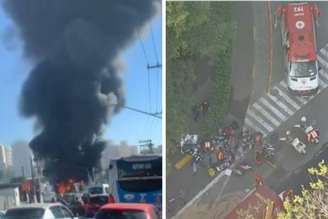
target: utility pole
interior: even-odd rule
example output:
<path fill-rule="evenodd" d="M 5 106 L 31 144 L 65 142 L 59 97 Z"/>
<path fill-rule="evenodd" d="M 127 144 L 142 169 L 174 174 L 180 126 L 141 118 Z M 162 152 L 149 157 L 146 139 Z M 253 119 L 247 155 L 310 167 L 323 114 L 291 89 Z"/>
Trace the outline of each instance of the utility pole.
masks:
<path fill-rule="evenodd" d="M 31 171 L 32 185 L 33 203 L 37 202 L 36 201 L 36 192 L 34 174 L 33 158 L 31 156 L 30 159 L 30 165 Z"/>
<path fill-rule="evenodd" d="M 39 161 L 37 158 L 36 162 L 37 166 L 38 180 L 39 195 L 39 199 L 40 203 L 43 203 L 43 186 L 41 182 L 42 173 Z"/>
<path fill-rule="evenodd" d="M 154 152 L 153 148 L 154 144 L 153 145 L 152 140 L 143 140 L 139 141 L 140 145 L 139 144 L 140 154 L 154 154 Z"/>

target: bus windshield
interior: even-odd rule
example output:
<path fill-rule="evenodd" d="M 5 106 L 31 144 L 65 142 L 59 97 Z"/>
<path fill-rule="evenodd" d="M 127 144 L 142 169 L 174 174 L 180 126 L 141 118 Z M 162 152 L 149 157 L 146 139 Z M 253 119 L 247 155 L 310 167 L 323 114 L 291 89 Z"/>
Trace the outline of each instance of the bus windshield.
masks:
<path fill-rule="evenodd" d="M 317 72 L 316 66 L 316 62 L 315 61 L 312 61 L 308 62 L 293 62 L 291 63 L 290 74 L 289 76 L 294 77 L 308 77 L 315 76 Z"/>
<path fill-rule="evenodd" d="M 162 179 L 160 178 L 158 179 L 150 179 L 144 180 L 140 179 L 132 180 L 119 180 L 118 183 L 121 189 L 127 192 L 148 192 L 161 191 L 162 189 Z"/>

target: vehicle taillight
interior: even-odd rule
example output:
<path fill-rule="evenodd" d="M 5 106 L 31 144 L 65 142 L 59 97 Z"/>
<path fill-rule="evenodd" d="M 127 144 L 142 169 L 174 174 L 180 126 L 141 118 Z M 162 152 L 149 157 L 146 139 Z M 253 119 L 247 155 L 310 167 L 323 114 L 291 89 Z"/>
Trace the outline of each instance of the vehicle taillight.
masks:
<path fill-rule="evenodd" d="M 115 199 L 113 195 L 109 195 L 108 199 L 108 203 L 115 203 Z"/>

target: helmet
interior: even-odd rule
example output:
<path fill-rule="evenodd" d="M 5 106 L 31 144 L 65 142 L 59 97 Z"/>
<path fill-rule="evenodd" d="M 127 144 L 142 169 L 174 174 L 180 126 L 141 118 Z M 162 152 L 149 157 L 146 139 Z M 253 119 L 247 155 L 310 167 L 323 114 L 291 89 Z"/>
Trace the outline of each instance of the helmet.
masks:
<path fill-rule="evenodd" d="M 304 116 L 301 117 L 301 122 L 306 122 L 306 117 Z"/>
<path fill-rule="evenodd" d="M 286 133 L 287 136 L 291 134 L 291 131 L 289 130 L 287 130 Z"/>

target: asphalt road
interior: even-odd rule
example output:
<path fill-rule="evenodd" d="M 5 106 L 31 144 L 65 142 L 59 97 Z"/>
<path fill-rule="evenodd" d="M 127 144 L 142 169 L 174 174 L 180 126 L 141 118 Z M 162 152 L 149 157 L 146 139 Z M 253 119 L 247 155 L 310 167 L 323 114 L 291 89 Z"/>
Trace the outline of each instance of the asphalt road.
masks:
<path fill-rule="evenodd" d="M 328 122 L 327 111 L 324 109 L 328 109 L 328 90 L 321 93 L 314 99 L 301 111 L 288 121 L 283 128 L 287 128 L 297 123 L 298 123 L 301 114 L 307 115 L 308 119 L 315 121 L 316 125 L 320 131 L 320 140 L 322 145 L 328 143 Z M 274 179 L 269 180 L 265 181 L 277 192 L 280 192 L 291 186 L 296 190 L 297 187 L 302 184 L 306 184 L 308 182 L 308 178 L 305 170 L 309 167 L 316 166 L 322 159 L 327 161 L 328 155 L 328 149 L 323 146 L 322 150 L 310 159 L 308 160 L 304 160 L 304 164 L 290 175 L 282 181 L 278 182 Z M 297 156 L 297 152 L 295 150 L 295 156 Z"/>

